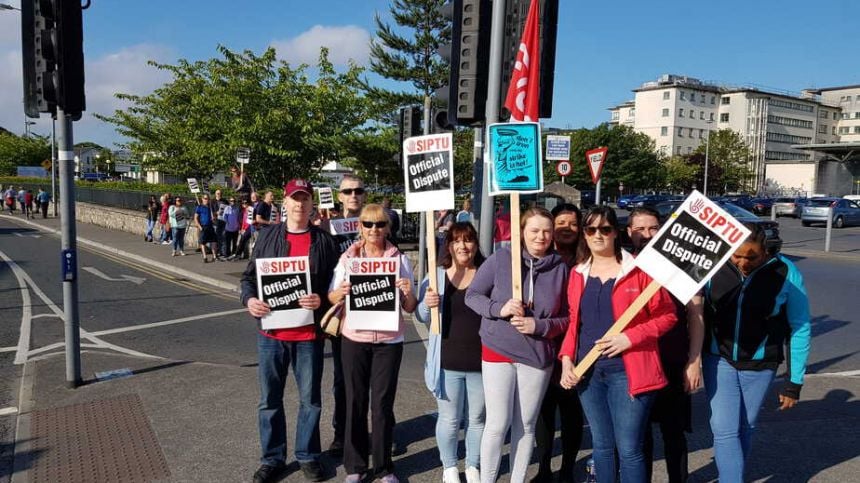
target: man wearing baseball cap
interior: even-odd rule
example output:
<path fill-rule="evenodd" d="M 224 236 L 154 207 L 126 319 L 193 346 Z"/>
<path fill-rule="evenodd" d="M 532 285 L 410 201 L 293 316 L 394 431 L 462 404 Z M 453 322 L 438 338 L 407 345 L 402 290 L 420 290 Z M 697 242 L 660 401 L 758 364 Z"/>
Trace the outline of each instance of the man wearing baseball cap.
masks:
<path fill-rule="evenodd" d="M 284 205 L 285 219 L 260 232 L 249 263 L 241 279 L 241 301 L 256 321 L 270 312 L 270 307 L 257 297 L 256 258 L 267 258 L 309 256 L 311 293 L 299 299 L 300 307 L 314 311 L 314 324 L 286 329 L 260 330 L 257 336 L 258 358 L 258 373 L 261 395 L 258 410 L 258 420 L 262 452 L 261 465 L 254 475 L 255 483 L 279 481 L 286 466 L 286 418 L 283 401 L 284 389 L 291 363 L 300 400 L 296 423 L 295 457 L 308 481 L 321 481 L 327 477 L 319 459 L 321 451 L 319 424 L 321 412 L 321 383 L 323 363 L 323 340 L 319 326 L 320 319 L 330 306 L 326 296 L 339 253 L 333 237 L 309 222 L 313 204 L 313 189 L 309 182 L 297 178 L 286 183 Z"/>

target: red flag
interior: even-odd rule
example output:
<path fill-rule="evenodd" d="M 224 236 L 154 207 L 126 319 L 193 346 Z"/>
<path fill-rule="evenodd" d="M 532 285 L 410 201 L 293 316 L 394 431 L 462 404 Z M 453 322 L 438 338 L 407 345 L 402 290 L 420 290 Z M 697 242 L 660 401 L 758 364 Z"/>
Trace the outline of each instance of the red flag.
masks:
<path fill-rule="evenodd" d="M 517 57 L 504 106 L 512 113 L 511 119 L 518 121 L 537 122 L 539 117 L 540 50 L 539 31 L 539 0 L 532 0 L 530 6 Z"/>

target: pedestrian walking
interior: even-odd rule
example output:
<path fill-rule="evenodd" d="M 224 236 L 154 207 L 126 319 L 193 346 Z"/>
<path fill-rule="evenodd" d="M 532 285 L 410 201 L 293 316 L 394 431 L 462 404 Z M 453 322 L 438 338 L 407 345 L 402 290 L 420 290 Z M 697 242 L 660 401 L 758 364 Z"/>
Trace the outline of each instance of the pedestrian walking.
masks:
<path fill-rule="evenodd" d="M 146 229 L 144 237 L 144 242 L 153 242 L 153 232 L 155 225 L 159 219 L 161 211 L 161 205 L 154 195 L 151 195 L 146 208 L 147 209 L 146 222 Z"/>
<path fill-rule="evenodd" d="M 172 233 L 172 240 L 173 249 L 172 256 L 185 256 L 184 248 L 185 242 L 185 235 L 190 216 L 189 212 L 185 206 L 181 197 L 177 196 L 174 201 L 174 205 L 169 208 L 169 221 Z"/>
<path fill-rule="evenodd" d="M 3 192 L 3 196 L 5 204 L 8 210 L 10 215 L 14 214 L 15 208 L 15 200 L 17 193 L 11 184 L 7 189 L 7 190 Z"/>
<path fill-rule="evenodd" d="M 445 244 L 441 247 L 440 266 L 437 270 L 438 292 L 429 288 L 429 276 L 422 282 L 416 316 L 420 321 L 428 324 L 432 307 L 440 310 L 440 334 L 430 334 L 425 364 L 425 383 L 437 400 L 438 414 L 436 425 L 436 440 L 443 468 L 443 483 L 460 483 L 457 452 L 461 423 L 465 422 L 466 467 L 465 472 L 467 483 L 480 483 L 480 450 L 485 418 L 484 392 L 481 368 L 481 338 L 479 332 L 482 318 L 465 305 L 465 294 L 484 258 L 479 249 L 477 232 L 469 222 L 453 224 L 446 234 Z"/>
<path fill-rule="evenodd" d="M 225 223 L 224 247 L 221 260 L 225 260 L 230 257 L 233 257 L 236 252 L 238 238 L 241 225 L 242 208 L 236 205 L 236 198 L 231 196 L 228 201 L 228 204 L 225 206 L 222 217 Z"/>
<path fill-rule="evenodd" d="M 217 255 L 217 242 L 214 225 L 215 214 L 210 203 L 210 196 L 203 194 L 201 203 L 195 209 L 193 217 L 194 223 L 198 230 L 198 241 L 202 254 L 204 263 L 214 262 Z M 207 255 L 207 247 L 212 256 L 211 259 Z"/>
<path fill-rule="evenodd" d="M 160 228 L 161 230 L 159 241 L 162 245 L 169 245 L 172 241 L 172 230 L 170 224 L 169 210 L 174 204 L 172 199 L 170 193 L 165 193 L 160 197 L 161 209 L 159 217 Z"/>
<path fill-rule="evenodd" d="M 258 421 L 262 453 L 261 465 L 254 475 L 254 483 L 265 483 L 279 481 L 286 466 L 287 444 L 286 416 L 283 399 L 288 372 L 292 365 L 298 393 L 299 407 L 295 417 L 296 423 L 295 456 L 306 479 L 310 481 L 321 481 L 326 478 L 325 470 L 320 461 L 321 447 L 319 425 L 322 410 L 321 389 L 324 344 L 319 331 L 319 321 L 330 305 L 327 295 L 337 257 L 336 244 L 331 236 L 308 222 L 313 204 L 313 191 L 310 183 L 297 178 L 286 185 L 284 204 L 287 215 L 285 220 L 260 233 L 250 261 L 241 279 L 242 302 L 248 309 L 250 314 L 258 320 L 270 312 L 270 306 L 257 297 L 256 258 L 309 257 L 311 280 L 311 293 L 300 298 L 299 303 L 302 308 L 314 311 L 314 324 L 285 329 L 259 330 L 257 335 L 258 375 L 261 395 L 258 407 Z"/>
<path fill-rule="evenodd" d="M 36 199 L 39 205 L 41 213 L 43 218 L 48 218 L 48 210 L 49 204 L 51 200 L 51 195 L 42 189 L 40 188 L 37 194 Z"/>
<path fill-rule="evenodd" d="M 225 233 L 226 227 L 226 222 L 224 218 L 224 212 L 229 203 L 223 197 L 221 189 L 216 189 L 214 196 L 210 203 L 211 210 L 214 217 L 214 224 L 215 234 L 218 250 L 215 254 L 216 258 L 222 261 L 228 255 L 226 252 L 226 237 Z"/>
<path fill-rule="evenodd" d="M 233 259 L 247 259 L 256 229 L 254 223 L 254 218 L 255 206 L 259 201 L 256 192 L 252 192 L 250 196 L 250 200 L 242 200 L 241 232 L 236 252 Z"/>
<path fill-rule="evenodd" d="M 24 198 L 24 203 L 26 210 L 27 218 L 31 219 L 35 218 L 33 213 L 34 209 L 34 196 L 32 190 L 28 189 L 25 193 Z"/>
<path fill-rule="evenodd" d="M 524 482 L 535 440 L 535 427 L 544 394 L 551 375 L 556 354 L 553 339 L 564 331 L 568 322 L 567 301 L 563 294 L 568 278 L 567 266 L 553 248 L 553 218 L 546 209 L 535 207 L 524 211 L 519 228 L 522 232 L 523 249 L 514 255 L 508 247 L 495 252 L 478 270 L 466 293 L 466 305 L 481 316 L 482 372 L 486 411 L 486 418 L 480 453 L 481 480 L 486 483 L 496 481 L 506 434 L 511 431 L 510 456 L 511 482 L 520 483 Z M 519 256 L 522 261 L 522 300 L 512 297 L 512 256 Z"/>

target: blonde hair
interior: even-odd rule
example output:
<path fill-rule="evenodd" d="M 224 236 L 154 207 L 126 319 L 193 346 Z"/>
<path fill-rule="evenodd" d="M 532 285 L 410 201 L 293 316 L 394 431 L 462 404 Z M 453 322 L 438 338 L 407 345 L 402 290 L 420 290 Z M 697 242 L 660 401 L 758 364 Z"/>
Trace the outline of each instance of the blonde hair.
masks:
<path fill-rule="evenodd" d="M 364 206 L 360 213 L 359 218 L 360 221 L 387 221 L 390 225 L 390 220 L 384 208 L 380 204 L 372 203 Z M 387 225 L 384 229 L 387 235 L 390 227 Z"/>

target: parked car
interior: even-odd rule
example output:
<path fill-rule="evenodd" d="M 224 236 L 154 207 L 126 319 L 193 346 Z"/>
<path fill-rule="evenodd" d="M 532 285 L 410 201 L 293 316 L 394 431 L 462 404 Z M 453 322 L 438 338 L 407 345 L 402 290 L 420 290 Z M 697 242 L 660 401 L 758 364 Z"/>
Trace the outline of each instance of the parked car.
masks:
<path fill-rule="evenodd" d="M 660 219 L 661 223 L 665 223 L 668 218 L 683 202 L 683 200 L 671 200 L 659 202 L 652 207 L 658 212 Z"/>
<path fill-rule="evenodd" d="M 717 198 L 712 198 L 712 200 L 720 202 L 727 202 L 742 208 L 749 211 L 753 209 L 754 202 L 752 197 L 747 194 L 736 194 L 732 195 L 725 195 L 721 197 Z"/>
<path fill-rule="evenodd" d="M 778 222 L 762 218 L 747 210 L 732 203 L 723 202 L 719 204 L 723 209 L 742 223 L 752 223 L 758 225 L 763 228 L 766 235 L 766 247 L 771 254 L 777 253 L 782 249 L 783 241 L 780 237 Z"/>
<path fill-rule="evenodd" d="M 752 208 L 750 210 L 755 214 L 760 215 L 769 215 L 771 211 L 774 200 L 771 198 L 752 198 L 751 201 Z"/>
<path fill-rule="evenodd" d="M 789 216 L 795 218 L 799 218 L 803 207 L 807 204 L 808 200 L 806 198 L 796 197 L 782 197 L 774 199 L 773 208 L 775 209 L 777 217 L 784 216 Z"/>
<path fill-rule="evenodd" d="M 642 195 L 635 198 L 629 203 L 629 208 L 632 208 L 646 206 L 650 206 L 652 207 L 661 202 L 666 201 L 672 200 L 674 197 L 670 195 L 659 195 L 653 194 L 651 195 Z"/>
<path fill-rule="evenodd" d="M 801 216 L 801 222 L 803 226 L 810 226 L 814 223 L 827 223 L 828 209 L 832 208 L 832 225 L 836 228 L 841 228 L 850 225 L 860 225 L 860 206 L 854 201 L 841 198 L 822 197 L 811 199 L 808 205 L 804 207 Z"/>
<path fill-rule="evenodd" d="M 616 203 L 619 209 L 629 209 L 630 202 L 639 195 L 633 194 L 624 195 L 619 197 Z"/>

